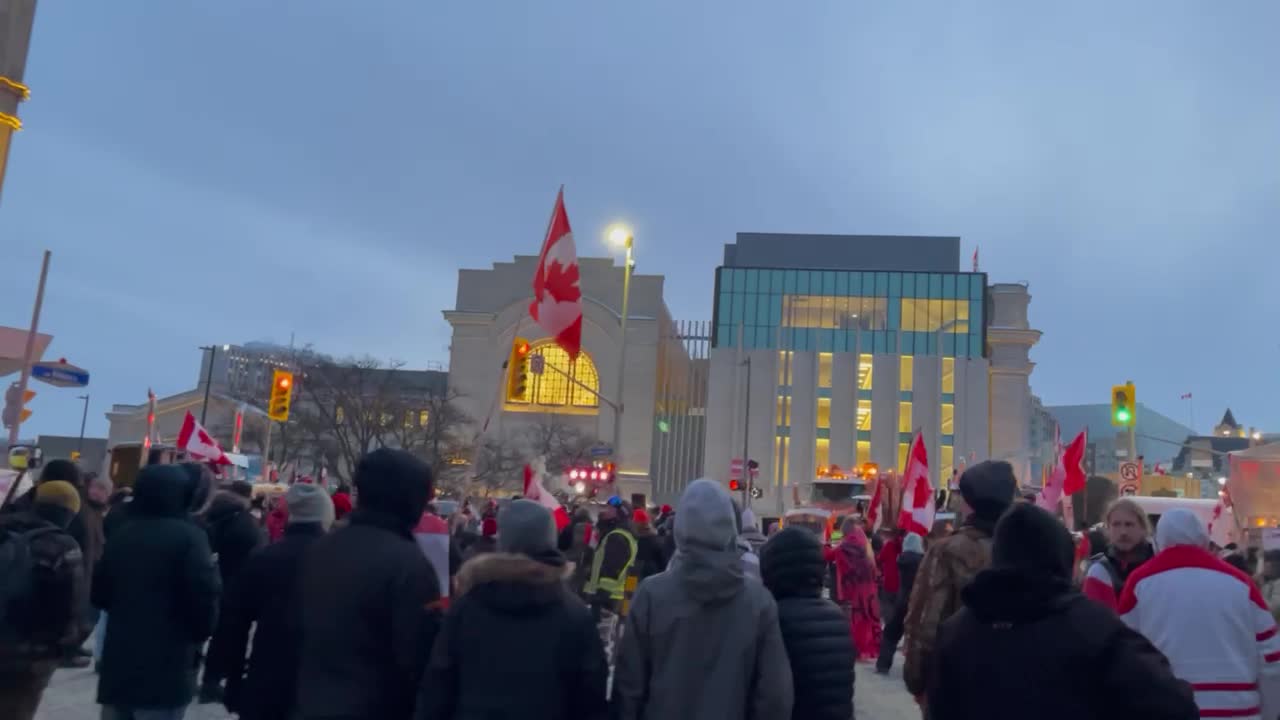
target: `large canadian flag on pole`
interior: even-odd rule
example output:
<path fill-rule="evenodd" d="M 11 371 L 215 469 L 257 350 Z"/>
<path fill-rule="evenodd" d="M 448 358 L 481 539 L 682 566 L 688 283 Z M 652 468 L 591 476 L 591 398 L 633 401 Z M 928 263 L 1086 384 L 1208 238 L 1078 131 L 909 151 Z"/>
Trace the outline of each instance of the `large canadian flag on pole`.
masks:
<path fill-rule="evenodd" d="M 563 199 L 563 186 L 557 196 L 533 281 L 534 298 L 529 308 L 532 319 L 548 334 L 554 336 L 558 345 L 568 353 L 572 360 L 580 353 L 583 314 L 579 281 L 579 268 L 574 241 Z"/>
<path fill-rule="evenodd" d="M 882 502 L 885 479 L 883 476 L 876 479 L 876 486 L 865 514 L 865 518 L 867 526 L 870 530 L 878 530 L 881 518 L 881 510 L 880 506 Z"/>
<path fill-rule="evenodd" d="M 188 411 L 177 439 L 177 446 L 198 461 L 210 462 L 220 465 L 231 465 L 232 463 L 220 446 L 196 420 L 192 413 Z"/>
<path fill-rule="evenodd" d="M 933 489 L 929 476 L 928 459 L 921 432 L 917 431 L 911 445 L 903 475 L 903 500 L 898 522 L 898 528 L 927 537 L 932 530 L 936 509 Z"/>

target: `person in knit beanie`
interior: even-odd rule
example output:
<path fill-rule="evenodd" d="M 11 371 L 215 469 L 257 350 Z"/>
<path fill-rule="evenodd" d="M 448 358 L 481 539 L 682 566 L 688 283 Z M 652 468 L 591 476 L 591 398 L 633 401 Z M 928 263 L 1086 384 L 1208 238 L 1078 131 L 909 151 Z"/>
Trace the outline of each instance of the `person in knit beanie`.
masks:
<path fill-rule="evenodd" d="M 206 677 L 226 677 L 223 705 L 246 720 L 265 720 L 290 717 L 293 711 L 301 647 L 294 623 L 296 618 L 295 593 L 303 557 L 313 543 L 325 536 L 334 521 L 333 502 L 320 486 L 299 483 L 291 486 L 284 497 L 289 507 L 288 521 L 280 541 L 254 553 L 229 587 L 222 614 L 207 659 Z M 251 636 L 252 650 L 247 653 Z"/>
<path fill-rule="evenodd" d="M 497 552 L 477 556 L 464 564 L 458 575 L 457 593 L 447 614 L 422 683 L 418 718 L 526 717 L 533 708 L 539 718 L 605 718 L 608 714 L 606 687 L 608 670 L 599 633 L 589 611 L 565 586 L 566 560 L 558 549 L 556 525 L 549 511 L 534 501 L 520 499 L 505 507 L 499 514 Z M 504 678 L 500 692 L 494 692 L 492 677 Z"/>
<path fill-rule="evenodd" d="M 29 592 L 9 598 L 4 619 L 5 638 L 15 640 L 0 645 L 0 715 L 26 720 L 34 716 L 44 690 L 57 667 L 85 640 L 92 628 L 87 611 L 87 586 L 79 544 L 65 531 L 82 506 L 79 490 L 68 482 L 55 480 L 42 483 L 35 490 L 30 508 L 0 516 L 0 542 L 10 542 L 10 536 L 26 535 L 32 565 Z M 19 579 L 6 576 L 2 579 L 7 585 Z"/>

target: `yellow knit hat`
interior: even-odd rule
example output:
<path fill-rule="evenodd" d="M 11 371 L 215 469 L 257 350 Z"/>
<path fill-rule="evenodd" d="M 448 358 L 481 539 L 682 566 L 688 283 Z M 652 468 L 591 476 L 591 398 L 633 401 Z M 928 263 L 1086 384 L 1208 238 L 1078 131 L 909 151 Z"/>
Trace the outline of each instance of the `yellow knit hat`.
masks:
<path fill-rule="evenodd" d="M 79 513 L 81 506 L 80 496 L 74 485 L 64 481 L 47 481 L 37 485 L 36 502 L 50 504 L 65 508 L 73 513 Z"/>

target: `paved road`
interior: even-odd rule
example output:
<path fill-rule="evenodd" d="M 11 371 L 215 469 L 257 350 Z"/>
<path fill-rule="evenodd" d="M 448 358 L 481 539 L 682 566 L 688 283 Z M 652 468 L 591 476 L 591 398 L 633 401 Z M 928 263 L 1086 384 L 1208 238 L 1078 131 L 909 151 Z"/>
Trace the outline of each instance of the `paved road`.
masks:
<path fill-rule="evenodd" d="M 858 664 L 855 697 L 855 720 L 919 720 L 919 711 L 905 691 L 898 667 L 887 677 L 876 675 L 868 664 Z M 99 708 L 94 702 L 97 678 L 90 670 L 61 670 L 55 675 L 35 720 L 99 720 Z M 185 720 L 232 720 L 220 706 L 193 706 Z"/>

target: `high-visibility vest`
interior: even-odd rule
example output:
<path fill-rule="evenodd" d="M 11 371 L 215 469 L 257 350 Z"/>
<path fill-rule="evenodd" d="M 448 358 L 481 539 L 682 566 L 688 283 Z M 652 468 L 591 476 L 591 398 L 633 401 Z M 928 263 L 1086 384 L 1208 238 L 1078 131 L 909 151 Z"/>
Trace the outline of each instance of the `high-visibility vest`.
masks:
<path fill-rule="evenodd" d="M 591 574 L 584 588 L 584 593 L 590 596 L 601 590 L 605 591 L 612 599 L 622 601 L 624 593 L 626 577 L 635 560 L 638 549 L 638 544 L 635 538 L 631 533 L 621 529 L 615 529 L 606 535 L 599 544 L 593 557 Z M 600 577 L 605 553 L 610 537 L 619 534 L 626 539 L 629 549 L 629 556 L 627 561 L 621 569 L 616 577 Z"/>

